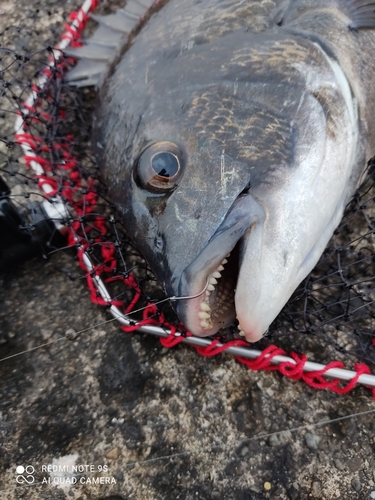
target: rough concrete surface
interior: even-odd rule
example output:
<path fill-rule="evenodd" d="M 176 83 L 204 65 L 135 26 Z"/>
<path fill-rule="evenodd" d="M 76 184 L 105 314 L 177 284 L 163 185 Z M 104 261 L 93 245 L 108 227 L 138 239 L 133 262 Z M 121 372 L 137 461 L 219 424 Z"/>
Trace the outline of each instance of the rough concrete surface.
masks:
<path fill-rule="evenodd" d="M 339 396 L 327 391 L 320 392 L 276 374 L 251 372 L 224 354 L 211 358 L 202 358 L 187 345 L 165 350 L 155 338 L 139 334 L 124 334 L 114 322 L 100 325 L 110 318 L 102 309 L 92 304 L 83 281 L 70 281 L 62 270 L 78 274 L 77 265 L 72 254 L 57 254 L 47 262 L 33 260 L 2 276 L 0 282 L 0 496 L 5 499 L 50 500 L 201 499 L 253 500 L 270 499 L 369 499 L 375 497 L 374 456 L 374 403 L 368 390 L 360 387 L 347 396 Z M 1 24 L 24 8 L 52 9 L 56 19 L 76 6 L 79 2 L 65 2 L 63 7 L 52 0 L 26 2 L 19 0 L 0 4 Z M 77 484 L 69 484 L 69 476 L 47 470 L 63 464 L 78 465 Z M 67 341 L 63 335 L 69 327 L 79 331 L 90 326 L 96 326 L 82 333 L 75 342 Z M 5 360 L 1 360 L 43 344 L 44 346 Z M 17 465 L 26 468 L 25 472 L 16 471 Z"/>

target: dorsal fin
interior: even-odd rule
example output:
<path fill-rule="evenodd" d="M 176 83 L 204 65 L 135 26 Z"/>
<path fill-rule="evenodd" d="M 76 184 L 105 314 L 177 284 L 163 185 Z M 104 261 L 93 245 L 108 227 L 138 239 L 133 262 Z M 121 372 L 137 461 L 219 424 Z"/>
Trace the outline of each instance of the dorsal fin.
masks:
<path fill-rule="evenodd" d="M 127 34 L 132 30 L 139 19 L 130 19 L 121 14 L 121 10 L 117 10 L 115 14 L 105 15 L 107 16 L 96 15 L 92 14 L 91 16 L 99 25 L 103 25 L 113 30 L 115 30 L 125 34 Z"/>
<path fill-rule="evenodd" d="M 123 33 L 115 31 L 109 28 L 104 25 L 99 25 L 96 30 L 90 38 L 90 42 L 108 47 L 117 47 L 123 38 Z"/>
<path fill-rule="evenodd" d="M 84 59 L 77 63 L 75 67 L 66 74 L 65 80 L 70 84 L 78 87 L 89 86 L 96 86 L 100 78 L 105 72 L 107 68 L 107 62 L 99 61 L 95 61 Z"/>
<path fill-rule="evenodd" d="M 101 61 L 109 61 L 113 53 L 113 47 L 109 46 L 101 45 L 94 43 L 90 42 L 86 44 L 81 47 L 73 48 L 68 48 L 64 51 L 66 55 L 76 57 L 82 59 L 87 59 Z"/>
<path fill-rule="evenodd" d="M 349 10 L 352 21 L 348 28 L 355 30 L 366 28 L 375 28 L 375 1 L 363 0 L 346 0 Z"/>
<path fill-rule="evenodd" d="M 75 57 L 80 59 L 76 66 L 66 74 L 65 80 L 70 84 L 79 87 L 97 85 L 100 79 L 105 73 L 108 66 L 115 57 L 118 51 L 126 41 L 127 37 L 134 29 L 145 15 L 153 4 L 155 0 L 130 0 L 127 4 L 124 9 L 118 9 L 115 14 L 105 15 L 107 16 L 95 15 L 90 16 L 100 25 L 89 39 L 85 40 L 82 47 L 65 49 L 65 54 L 71 57 Z"/>
<path fill-rule="evenodd" d="M 340 8 L 348 14 L 351 20 L 348 28 L 352 30 L 356 30 L 368 28 L 375 28 L 375 1 L 367 0 L 347 0 L 333 1 L 327 0 L 324 6 L 331 7 L 335 6 Z M 284 23 L 284 18 L 287 19 L 289 12 L 294 12 L 296 7 L 294 0 L 282 0 L 281 2 L 275 10 L 273 18 L 274 23 L 280 26 Z M 311 3 L 307 5 L 311 9 L 318 9 L 322 6 L 320 2 L 315 5 Z"/>

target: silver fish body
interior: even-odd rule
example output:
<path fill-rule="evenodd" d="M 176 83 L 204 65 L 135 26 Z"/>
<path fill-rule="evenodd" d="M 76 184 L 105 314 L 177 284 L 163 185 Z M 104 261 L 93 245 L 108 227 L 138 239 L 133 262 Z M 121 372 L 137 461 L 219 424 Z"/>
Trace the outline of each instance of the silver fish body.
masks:
<path fill-rule="evenodd" d="M 124 225 L 169 295 L 194 296 L 205 290 L 198 298 L 178 301 L 175 305 L 181 319 L 189 330 L 197 335 L 211 335 L 237 320 L 248 341 L 256 341 L 263 335 L 298 285 L 316 264 L 361 179 L 367 161 L 374 155 L 375 67 L 374 57 L 375 41 L 373 3 L 359 0 L 345 1 L 296 1 L 287 2 L 220 0 L 170 0 L 151 16 L 129 46 L 123 49 L 112 65 L 100 90 L 100 102 L 95 117 L 93 142 L 110 195 L 122 218 Z"/>

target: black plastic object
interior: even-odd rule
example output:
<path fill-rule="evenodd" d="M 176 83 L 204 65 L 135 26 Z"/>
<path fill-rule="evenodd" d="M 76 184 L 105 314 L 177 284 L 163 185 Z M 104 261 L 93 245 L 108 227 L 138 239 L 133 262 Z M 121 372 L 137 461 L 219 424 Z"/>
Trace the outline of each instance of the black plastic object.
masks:
<path fill-rule="evenodd" d="M 14 207 L 9 197 L 11 191 L 4 180 L 0 176 L 0 273 L 17 264 L 36 256 L 46 256 L 48 248 L 52 248 L 61 246 L 63 238 L 52 221 L 48 217 L 41 204 L 34 202 L 30 202 L 27 207 L 19 211 Z"/>

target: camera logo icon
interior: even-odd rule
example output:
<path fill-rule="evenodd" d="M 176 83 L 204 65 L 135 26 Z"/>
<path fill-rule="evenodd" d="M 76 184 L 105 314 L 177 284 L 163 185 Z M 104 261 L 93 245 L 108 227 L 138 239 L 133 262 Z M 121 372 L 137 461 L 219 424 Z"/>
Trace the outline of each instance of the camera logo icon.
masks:
<path fill-rule="evenodd" d="M 36 481 L 33 475 L 35 471 L 34 467 L 31 465 L 27 465 L 26 467 L 22 466 L 17 466 L 16 471 L 17 475 L 16 478 L 16 482 L 19 484 L 32 484 Z"/>

